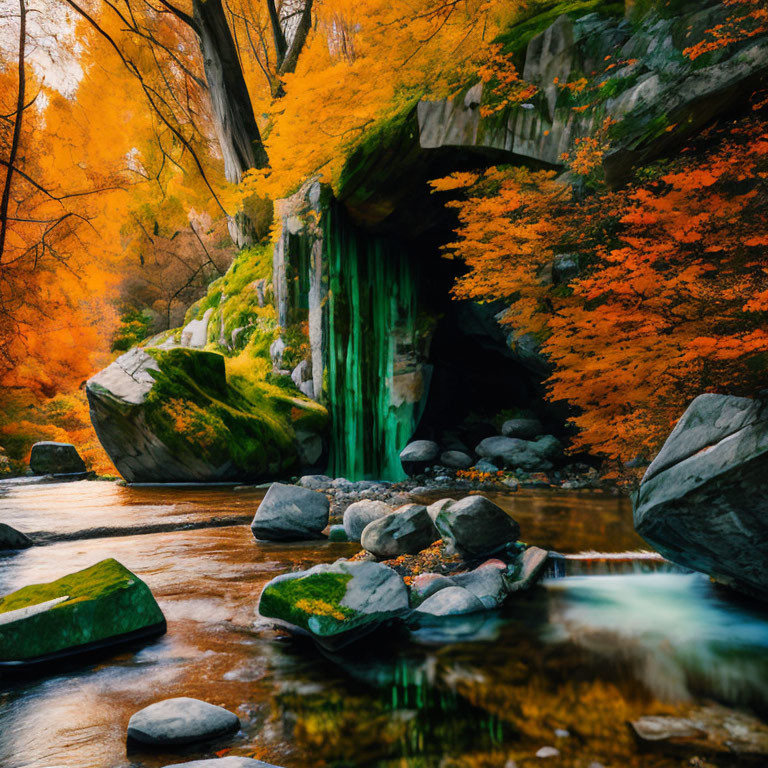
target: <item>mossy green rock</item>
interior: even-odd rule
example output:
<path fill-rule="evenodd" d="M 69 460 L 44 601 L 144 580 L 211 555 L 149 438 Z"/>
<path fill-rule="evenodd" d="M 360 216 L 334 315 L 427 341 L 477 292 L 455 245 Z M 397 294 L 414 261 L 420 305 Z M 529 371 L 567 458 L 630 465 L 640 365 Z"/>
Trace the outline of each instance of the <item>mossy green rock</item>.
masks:
<path fill-rule="evenodd" d="M 259 604 L 259 612 L 264 617 L 274 619 L 280 624 L 297 633 L 309 635 L 325 648 L 338 649 L 374 630 L 383 623 L 398 617 L 408 610 L 409 603 L 407 589 L 401 577 L 387 565 L 371 562 L 353 562 L 341 560 L 333 564 L 321 564 L 306 571 L 281 575 L 269 582 L 263 590 Z"/>
<path fill-rule="evenodd" d="M 120 473 L 129 482 L 204 482 L 238 480 L 257 480 L 287 473 L 301 465 L 300 437 L 308 433 L 322 434 L 328 414 L 323 407 L 302 396 L 242 373 L 229 373 L 227 359 L 219 353 L 179 347 L 163 348 L 148 347 L 131 350 L 91 379 L 86 385 L 92 420 L 99 439 Z"/>
<path fill-rule="evenodd" d="M 144 582 L 114 559 L 107 559 L 87 569 L 71 574 L 53 582 L 27 586 L 0 599 L 0 664 L 33 663 L 51 657 L 84 651 L 90 647 L 108 645 L 136 637 L 163 633 L 166 627 L 165 619 L 150 590 Z"/>

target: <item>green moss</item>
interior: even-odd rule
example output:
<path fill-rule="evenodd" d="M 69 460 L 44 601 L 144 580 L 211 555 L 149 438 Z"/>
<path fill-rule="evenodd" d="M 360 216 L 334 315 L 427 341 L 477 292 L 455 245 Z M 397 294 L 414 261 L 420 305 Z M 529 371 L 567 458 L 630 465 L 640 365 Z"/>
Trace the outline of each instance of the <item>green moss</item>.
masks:
<path fill-rule="evenodd" d="M 0 660 L 26 660 L 98 641 L 102 641 L 147 628 L 164 625 L 164 617 L 149 589 L 137 576 L 113 559 L 107 559 L 87 569 L 64 577 L 54 582 L 27 586 L 0 599 L 0 614 L 37 605 L 62 597 L 69 598 L 43 612 L 0 626 Z"/>
<path fill-rule="evenodd" d="M 351 574 L 318 573 L 296 578 L 288 578 L 272 582 L 263 591 L 259 605 L 259 611 L 263 616 L 280 619 L 319 635 L 332 635 L 350 628 L 350 624 L 357 616 L 356 612 L 340 604 L 347 592 L 347 584 L 352 578 Z"/>

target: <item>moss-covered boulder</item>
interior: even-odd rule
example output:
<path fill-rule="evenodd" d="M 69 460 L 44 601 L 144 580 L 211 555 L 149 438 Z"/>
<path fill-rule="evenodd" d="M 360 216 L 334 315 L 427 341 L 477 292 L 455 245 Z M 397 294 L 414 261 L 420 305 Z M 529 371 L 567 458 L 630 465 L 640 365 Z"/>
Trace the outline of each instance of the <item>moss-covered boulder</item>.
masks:
<path fill-rule="evenodd" d="M 0 599 L 0 667 L 28 665 L 144 637 L 162 634 L 166 629 L 165 618 L 147 585 L 133 573 L 113 559 L 107 559 L 87 569 L 71 574 L 53 582 L 27 586 Z"/>
<path fill-rule="evenodd" d="M 306 571 L 281 575 L 270 581 L 263 590 L 259 604 L 259 612 L 263 617 L 273 619 L 293 632 L 309 635 L 320 645 L 331 650 L 345 646 L 374 630 L 383 623 L 403 615 L 409 609 L 408 591 L 402 578 L 388 566 L 371 562 L 353 562 L 341 560 L 333 564 L 321 564 Z"/>
<path fill-rule="evenodd" d="M 325 429 L 327 414 L 324 408 L 295 391 L 268 382 L 260 372 L 257 359 L 229 358 L 215 352 L 178 347 L 164 348 L 148 347 L 131 350 L 86 383 L 93 425 L 102 444 L 122 476 L 129 482 L 201 482 L 260 479 L 282 475 L 302 466 L 302 450 L 308 434 L 319 438 Z"/>
<path fill-rule="evenodd" d="M 63 443 L 47 441 L 36 442 L 32 447 L 30 458 L 30 469 L 35 475 L 60 474 L 74 474 L 85 473 L 87 469 L 75 446 L 69 443 Z"/>

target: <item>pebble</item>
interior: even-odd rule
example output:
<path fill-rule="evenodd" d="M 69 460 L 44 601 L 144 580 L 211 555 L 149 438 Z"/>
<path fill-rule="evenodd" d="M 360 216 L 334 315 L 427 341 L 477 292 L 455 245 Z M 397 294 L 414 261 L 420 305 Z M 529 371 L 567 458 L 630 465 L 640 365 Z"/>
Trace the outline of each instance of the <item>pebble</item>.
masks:
<path fill-rule="evenodd" d="M 539 749 L 536 753 L 536 757 L 543 759 L 557 757 L 560 755 L 560 751 L 554 747 L 550 746 L 544 746 Z"/>

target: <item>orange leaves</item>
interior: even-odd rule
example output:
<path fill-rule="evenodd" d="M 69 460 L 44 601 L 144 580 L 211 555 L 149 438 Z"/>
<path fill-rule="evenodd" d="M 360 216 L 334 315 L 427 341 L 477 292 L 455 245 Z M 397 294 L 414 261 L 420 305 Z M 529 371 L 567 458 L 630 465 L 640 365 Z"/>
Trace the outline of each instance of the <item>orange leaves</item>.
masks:
<path fill-rule="evenodd" d="M 523 82 L 510 56 L 503 54 L 501 44 L 492 44 L 489 50 L 487 62 L 480 66 L 477 73 L 486 87 L 483 95 L 485 103 L 480 106 L 480 116 L 488 117 L 509 107 L 531 98 L 537 91 L 536 86 Z"/>
<path fill-rule="evenodd" d="M 706 37 L 698 43 L 683 50 L 683 55 L 693 60 L 705 54 L 752 39 L 768 31 L 768 11 L 764 0 L 723 0 L 723 4 L 735 9 L 723 23 L 714 26 L 706 31 Z"/>

